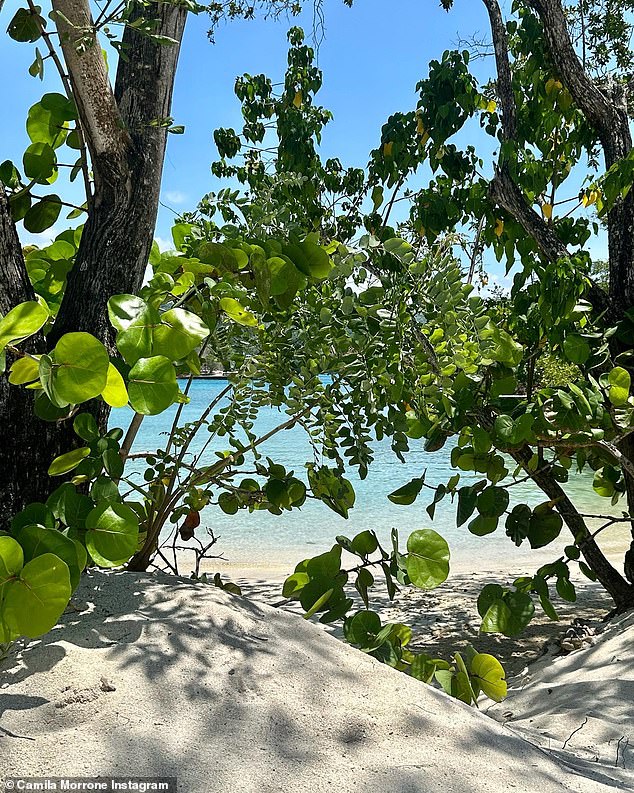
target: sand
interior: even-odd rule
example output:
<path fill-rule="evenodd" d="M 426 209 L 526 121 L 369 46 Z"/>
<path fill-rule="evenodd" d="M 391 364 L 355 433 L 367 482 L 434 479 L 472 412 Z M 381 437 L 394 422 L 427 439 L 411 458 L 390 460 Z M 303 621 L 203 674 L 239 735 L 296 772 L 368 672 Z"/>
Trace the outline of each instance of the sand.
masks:
<path fill-rule="evenodd" d="M 553 709 L 546 695 L 522 705 L 519 700 L 547 683 L 537 676 L 500 707 L 515 714 L 511 728 L 354 650 L 296 614 L 186 580 L 140 574 L 94 572 L 85 577 L 62 624 L 41 639 L 29 643 L 0 675 L 0 775 L 177 775 L 181 792 L 346 791 L 400 793 L 497 793 L 508 790 L 539 793 L 631 789 L 632 778 L 607 773 L 607 767 L 576 769 L 556 753 L 518 735 L 520 715 L 539 716 L 538 731 L 549 725 L 553 711 L 568 718 L 565 701 Z M 605 720 L 605 707 L 612 708 L 619 692 L 615 686 L 604 704 L 606 658 L 599 640 L 590 650 L 601 655 L 583 696 L 578 689 L 573 704 L 581 710 L 569 719 L 575 724 L 586 703 L 592 703 L 596 719 Z M 626 734 L 631 724 L 631 691 L 620 690 L 628 698 L 612 716 Z M 610 633 L 631 665 L 632 628 L 628 622 L 627 633 Z M 553 733 L 567 729 L 562 720 L 552 728 Z M 439 606 L 428 602 L 427 618 Z"/>

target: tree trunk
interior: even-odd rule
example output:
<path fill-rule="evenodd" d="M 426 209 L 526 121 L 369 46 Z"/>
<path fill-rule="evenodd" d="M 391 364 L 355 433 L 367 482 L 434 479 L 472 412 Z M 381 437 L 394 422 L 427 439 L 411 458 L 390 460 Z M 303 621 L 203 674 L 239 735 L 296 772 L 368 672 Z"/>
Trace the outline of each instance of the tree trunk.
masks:
<path fill-rule="evenodd" d="M 53 328 L 45 341 L 40 337 L 31 342 L 40 352 L 53 347 L 62 334 L 78 330 L 93 333 L 114 353 L 114 340 L 107 314 L 107 301 L 112 294 L 136 292 L 142 284 L 154 233 L 168 130 L 158 120 L 169 118 L 174 80 L 187 11 L 175 5 L 158 3 L 137 10 L 136 14 L 157 19 L 156 33 L 174 40 L 173 44 L 159 44 L 126 26 L 123 38 L 126 58 L 120 58 L 114 92 L 105 74 L 99 41 L 78 51 L 73 39 L 93 23 L 86 0 L 54 0 L 54 7 L 59 11 L 58 32 L 94 175 L 94 190 L 75 263 L 68 277 L 64 297 Z M 4 509 L 0 527 L 32 500 L 44 501 L 55 485 L 46 474 L 52 459 L 78 442 L 69 423 L 46 423 L 33 414 L 32 392 L 9 384 L 4 374 L 0 378 L 0 419 L 6 431 L 0 450 L 0 503 Z M 0 310 L 4 313 L 14 306 L 33 297 L 14 223 L 10 216 L 5 191 L 0 189 Z M 86 406 L 97 418 L 103 430 L 110 411 L 101 401 Z"/>

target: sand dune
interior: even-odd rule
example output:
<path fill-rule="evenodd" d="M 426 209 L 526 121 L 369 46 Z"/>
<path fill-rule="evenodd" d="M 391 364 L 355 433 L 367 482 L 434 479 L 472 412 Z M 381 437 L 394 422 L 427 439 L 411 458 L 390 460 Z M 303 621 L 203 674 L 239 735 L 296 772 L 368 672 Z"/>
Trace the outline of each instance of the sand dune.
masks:
<path fill-rule="evenodd" d="M 0 696 L 0 776 L 57 774 L 76 775 L 176 775 L 182 791 L 263 793 L 267 791 L 367 791 L 443 793 L 601 791 L 612 787 L 589 779 L 487 717 L 341 643 L 297 616 L 182 579 L 137 574 L 99 572 L 86 576 L 62 625 L 24 650 L 17 664 L 2 673 Z"/>

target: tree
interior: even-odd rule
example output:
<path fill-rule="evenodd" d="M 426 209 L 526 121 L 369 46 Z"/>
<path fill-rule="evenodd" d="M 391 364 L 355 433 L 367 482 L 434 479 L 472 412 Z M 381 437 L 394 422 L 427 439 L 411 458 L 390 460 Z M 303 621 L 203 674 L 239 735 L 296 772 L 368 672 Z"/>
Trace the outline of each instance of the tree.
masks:
<path fill-rule="evenodd" d="M 420 100 L 417 110 L 392 116 L 382 130 L 381 145 L 372 153 L 369 170 L 348 196 L 334 180 L 340 198 L 325 203 L 332 208 L 345 200 L 356 221 L 374 235 L 376 256 L 366 265 L 384 287 L 394 283 L 380 243 L 393 233 L 386 224 L 396 201 L 410 201 L 410 219 L 399 227 L 418 251 L 456 231 L 474 228 L 473 258 L 489 247 L 516 272 L 507 314 L 468 322 L 451 314 L 436 323 L 430 320 L 430 302 L 439 314 L 451 307 L 442 303 L 455 293 L 450 280 L 441 296 L 424 295 L 418 308 L 425 320 L 403 337 L 419 341 L 411 388 L 418 396 L 409 400 L 412 428 L 432 452 L 457 434 L 459 445 L 451 456 L 458 468 L 487 474 L 488 481 L 460 488 L 455 478 L 437 489 L 434 504 L 448 494 L 458 499 L 459 524 L 478 512 L 468 528 L 477 535 L 494 531 L 505 514 L 507 534 L 516 542 L 541 547 L 558 537 L 564 522 L 573 539 L 565 554 L 534 576 L 516 581 L 515 593 L 499 593 L 502 605 L 493 604 L 502 615 L 511 598 L 524 605 L 523 594 L 537 594 L 550 614 L 547 579 L 556 578 L 558 591 L 574 598 L 569 569 L 577 559 L 583 572 L 600 580 L 620 610 L 633 606 L 633 550 L 626 552 L 623 575 L 606 559 L 595 537 L 615 523 L 632 524 L 631 310 L 632 252 L 632 154 L 627 101 L 630 61 L 623 46 L 630 29 L 623 11 L 611 6 L 586 17 L 584 2 L 568 18 L 560 2 L 517 2 L 513 6 L 514 17 L 505 24 L 497 2 L 485 0 L 493 34 L 497 81 L 480 89 L 469 70 L 469 52 L 448 52 L 430 65 L 430 76 L 419 84 Z M 310 166 L 305 172 L 311 190 L 266 177 L 258 154 L 249 154 L 248 167 L 231 171 L 259 190 L 276 193 L 280 211 L 322 202 L 322 212 L 308 214 L 323 228 L 337 228 L 323 204 L 329 189 L 326 177 L 341 169 Z M 271 101 L 269 84 L 259 76 L 250 81 L 252 101 L 246 101 L 244 137 L 250 144 L 262 143 L 268 118 L 282 131 L 290 98 L 304 103 L 308 86 L 287 83 L 281 105 Z M 580 470 L 594 470 L 594 491 L 616 503 L 624 495 L 628 509 L 591 526 L 601 516 L 581 514 L 562 486 L 574 461 Z M 474 116 L 499 144 L 499 161 L 491 178 L 482 173 L 484 166 L 472 145 L 462 152 L 451 140 Z M 512 456 L 523 474 L 535 482 L 549 499 L 535 510 L 519 504 L 510 511 L 503 481 L 509 473 L 499 452 Z M 584 245 L 602 223 L 608 230 L 609 288 L 592 279 L 596 270 Z M 540 383 L 535 376 L 553 354 L 569 364 L 563 372 L 578 372 L 579 382 Z M 429 186 L 415 192 L 406 189 L 407 179 L 426 161 L 437 174 Z M 235 156 L 241 145 L 234 131 L 216 134 L 222 155 Z M 418 480 L 394 496 L 408 501 L 424 488 Z M 362 197 L 371 193 L 374 212 L 359 212 Z M 382 215 L 378 213 L 386 188 L 393 191 Z M 583 155 L 588 157 L 587 177 L 578 176 Z M 319 118 L 319 108 L 311 108 L 307 123 Z M 578 31 L 579 57 L 571 38 Z M 566 187 L 574 195 L 559 198 Z M 465 355 L 465 339 L 474 347 Z M 598 166 L 602 151 L 606 168 Z"/>
<path fill-rule="evenodd" d="M 634 556 L 631 549 L 625 556 L 625 578 L 606 561 L 584 519 L 559 484 L 556 462 L 575 454 L 580 468 L 589 466 L 596 470 L 595 491 L 613 497 L 624 493 L 627 501 L 626 521 L 634 512 L 634 473 L 629 396 L 631 340 L 627 332 L 634 296 L 634 197 L 630 191 L 632 150 L 627 81 L 631 60 L 623 55 L 622 36 L 628 27 L 622 12 L 612 7 L 600 18 L 594 8 L 591 34 L 581 20 L 581 59 L 574 47 L 565 7 L 557 0 L 513 3 L 515 18 L 504 24 L 497 0 L 484 0 L 490 18 L 497 74 L 495 89 L 500 108 L 490 112 L 486 130 L 499 139 L 499 157 L 493 180 L 477 177 L 473 158 L 465 170 L 473 184 L 464 191 L 449 174 L 417 199 L 417 218 L 424 226 L 429 216 L 424 205 L 434 198 L 435 211 L 461 194 L 461 219 L 484 219 L 483 239 L 508 259 L 509 269 L 518 255 L 522 269 L 514 279 L 514 332 L 528 347 L 528 372 L 536 365 L 545 336 L 556 343 L 567 359 L 580 367 L 581 382 L 540 395 L 532 391 L 529 377 L 525 402 L 512 415 L 506 448 L 518 463 L 530 471 L 530 459 L 543 460 L 544 449 L 551 449 L 553 458 L 546 470 L 533 471 L 530 476 L 554 503 L 589 565 L 621 609 L 634 605 Z M 556 211 L 568 200 L 575 200 L 575 208 L 595 206 L 608 232 L 609 282 L 607 291 L 592 280 L 590 257 L 584 249 L 593 221 L 568 211 L 557 218 Z M 448 128 L 433 100 L 434 80 L 423 83 L 421 113 L 437 148 L 445 144 Z M 585 153 L 589 159 L 589 170 L 577 198 L 556 200 Z M 501 425 L 502 417 L 483 403 L 479 423 L 488 432 Z M 524 432 L 515 429 L 518 416 L 530 406 L 541 427 Z M 611 77 L 591 75 L 589 51 L 604 53 L 595 65 L 612 69 Z M 486 214 L 476 209 L 476 198 L 482 198 Z M 599 171 L 598 153 L 602 152 L 606 170 Z M 603 477 L 615 487 L 600 487 Z M 586 4 L 576 7 L 582 17 Z M 620 14 L 621 26 L 613 24 Z M 467 107 L 465 117 L 475 110 Z"/>
<path fill-rule="evenodd" d="M 37 187 L 53 182 L 58 172 L 58 150 L 79 155 L 73 171 L 82 174 L 86 194 L 85 221 L 69 273 L 57 274 L 64 284 L 63 297 L 56 309 L 55 324 L 33 342 L 33 349 L 44 353 L 66 332 L 89 330 L 112 348 L 112 334 L 107 321 L 106 302 L 112 294 L 139 289 L 153 239 L 176 67 L 187 14 L 197 6 L 186 2 L 114 5 L 109 2 L 95 20 L 87 0 L 52 3 L 53 31 L 36 4 L 20 9 L 9 24 L 8 34 L 18 41 L 43 43 L 45 56 L 38 49 L 32 70 L 35 75 L 52 65 L 58 70 L 63 94 L 48 94 L 30 110 L 27 127 L 32 143 L 25 154 L 23 176 L 9 161 L 2 165 L 0 196 L 0 257 L 4 265 L 0 285 L 0 310 L 5 313 L 19 303 L 35 298 L 14 224 L 22 218 L 28 230 L 42 231 L 56 221 L 63 204 L 56 194 L 35 200 Z M 12 430 L 3 445 L 0 462 L 0 500 L 9 515 L 46 492 L 48 461 L 68 442 L 69 434 L 55 424 L 45 423 L 33 414 L 31 395 L 9 387 L 4 377 L 0 385 L 0 417 Z M 110 82 L 100 42 L 113 24 L 125 26 L 120 43 L 110 34 L 120 54 L 113 87 Z M 107 420 L 107 411 L 101 410 L 100 425 Z"/>

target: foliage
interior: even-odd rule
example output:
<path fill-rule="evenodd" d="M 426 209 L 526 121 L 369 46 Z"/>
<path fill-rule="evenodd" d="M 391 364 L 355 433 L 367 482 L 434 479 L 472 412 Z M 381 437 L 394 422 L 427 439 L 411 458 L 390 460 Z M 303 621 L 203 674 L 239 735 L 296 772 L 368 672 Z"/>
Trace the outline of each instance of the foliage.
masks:
<path fill-rule="evenodd" d="M 479 537 L 503 528 L 512 542 L 542 549 L 557 540 L 565 524 L 573 536 L 560 557 L 506 588 L 490 583 L 477 600 L 483 631 L 515 636 L 529 623 L 537 603 L 555 620 L 550 583 L 564 600 L 575 601 L 571 566 L 611 587 L 615 579 L 594 538 L 604 527 L 629 519 L 629 510 L 591 531 L 562 488 L 574 466 L 594 471 L 594 491 L 615 504 L 628 492 L 629 458 L 619 450 L 634 426 L 631 387 L 632 306 L 616 318 L 593 303 L 588 239 L 630 193 L 633 160 L 628 154 L 602 174 L 596 161 L 601 141 L 552 65 L 538 17 L 526 4 L 517 2 L 506 28 L 512 62 L 512 86 L 517 118 L 512 140 L 503 129 L 496 85 L 480 85 L 470 71 L 469 52 L 446 52 L 418 85 L 418 107 L 389 117 L 365 171 L 319 158 L 319 141 L 330 114 L 314 102 L 322 77 L 299 28 L 291 28 L 288 70 L 279 96 L 267 76 L 244 76 L 235 83 L 244 118 L 243 131 L 217 130 L 215 175 L 237 178 L 246 192 L 229 189 L 204 197 L 197 212 L 182 216 L 173 228 L 174 251 L 150 251 L 151 278 L 136 294 L 113 294 L 108 302 L 112 347 L 83 330 L 61 333 L 52 349 L 37 355 L 24 342 L 54 325 L 81 240 L 82 228 L 64 232 L 46 248 L 27 250 L 26 263 L 37 299 L 21 303 L 0 320 L 0 341 L 12 385 L 35 392 L 35 412 L 46 421 L 71 423 L 80 441 L 50 463 L 49 475 L 63 478 L 58 488 L 18 514 L 0 543 L 0 644 L 47 630 L 58 620 L 86 564 L 146 569 L 156 559 L 176 573 L 179 543 L 198 542 L 196 569 L 210 545 L 199 538 L 202 511 L 211 504 L 230 514 L 261 509 L 279 515 L 316 498 L 345 518 L 356 501 L 349 470 L 366 477 L 376 442 L 387 438 L 400 460 L 415 442 L 434 454 L 452 439 L 451 462 L 457 472 L 445 483 L 428 483 L 425 474 L 395 488 L 390 499 L 406 507 L 429 491 L 428 517 L 446 497 L 457 507 L 457 523 Z M 448 662 L 411 652 L 407 626 L 382 623 L 368 604 L 377 571 L 392 598 L 403 585 L 431 589 L 448 578 L 450 550 L 435 530 L 412 533 L 402 552 L 396 531 L 387 550 L 372 531 L 338 539 L 331 550 L 300 563 L 284 585 L 284 594 L 324 622 L 343 620 L 345 638 L 360 649 L 467 702 L 505 696 L 503 671 L 496 659 L 473 651 Z M 64 202 L 53 195 L 33 199 L 34 186 L 53 184 L 58 170 L 57 149 L 77 143 L 76 108 L 67 96 L 48 94 L 29 111 L 23 172 L 7 161 L 0 166 L 0 179 L 9 191 L 14 218 L 32 231 L 51 227 Z M 516 213 L 502 207 L 473 145 L 460 150 L 453 137 L 475 121 L 501 146 L 499 172 L 507 174 L 564 253 L 549 257 Z M 490 249 L 514 276 L 513 287 L 503 310 L 478 298 L 455 250 L 466 229 L 477 229 L 476 247 Z M 194 423 L 179 424 L 189 385 L 206 354 L 230 373 L 227 387 Z M 142 419 L 176 405 L 175 420 L 164 448 L 146 454 L 142 481 L 130 470 L 131 446 Z M 315 449 L 304 476 L 263 455 L 260 448 L 272 434 L 302 426 Z M 99 428 L 86 404 L 92 399 L 109 406 L 130 405 L 136 414 L 128 430 Z M 560 214 L 561 195 L 585 156 L 591 165 L 571 211 Z M 38 13 L 18 14 L 12 23 L 13 37 L 31 43 L 44 28 Z M 531 478 L 547 497 L 535 507 L 512 501 L 513 486 Z M 256 416 L 263 407 L 279 408 L 282 420 L 273 432 L 259 438 L 253 431 Z M 410 215 L 395 228 L 390 224 L 396 201 L 406 200 Z M 408 186 L 424 166 L 431 170 L 431 183 L 415 191 Z M 352 580 L 365 608 L 357 612 L 345 586 Z M 544 377 L 550 358 L 571 368 Z M 47 605 L 34 617 L 33 592 Z M 85 156 L 72 169 L 86 173 Z M 207 431 L 201 450 L 193 441 Z"/>

